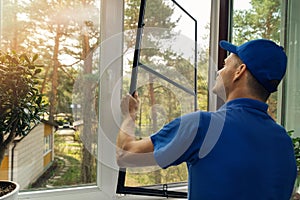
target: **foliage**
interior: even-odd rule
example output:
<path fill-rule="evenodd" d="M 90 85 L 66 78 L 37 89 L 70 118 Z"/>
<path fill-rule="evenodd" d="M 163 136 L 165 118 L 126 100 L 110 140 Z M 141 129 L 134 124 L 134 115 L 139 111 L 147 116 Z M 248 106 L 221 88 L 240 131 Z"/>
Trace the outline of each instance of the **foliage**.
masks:
<path fill-rule="evenodd" d="M 24 13 L 26 10 L 23 5 L 18 3 L 18 1 L 14 1 L 9 0 L 5 1 L 1 1 L 1 47 L 7 51 L 11 51 L 13 50 L 18 52 L 33 51 L 26 45 L 22 44 L 28 35 L 30 35 L 30 30 L 29 30 L 25 28 L 30 26 L 29 22 L 25 20 L 19 20 L 17 16 L 19 12 L 20 13 Z"/>
<path fill-rule="evenodd" d="M 290 130 L 287 132 L 289 136 L 291 136 L 294 148 L 294 152 L 296 160 L 297 167 L 297 171 L 299 175 L 300 169 L 300 139 L 299 135 L 298 137 L 293 136 L 294 132 L 294 130 Z M 300 184 L 300 180 L 299 176 L 296 177 L 295 186 L 295 190 L 294 190 L 292 199 L 296 199 L 294 200 L 300 199 L 300 196 L 298 192 L 298 188 Z"/>
<path fill-rule="evenodd" d="M 244 42 L 252 39 L 261 38 L 273 39 L 274 41 L 279 42 L 280 37 L 281 9 L 281 0 L 251 0 L 250 4 L 252 5 L 251 9 L 245 10 L 237 10 L 234 12 L 233 29 L 233 39 L 235 44 L 240 44 Z"/>
<path fill-rule="evenodd" d="M 31 60 L 26 54 L 19 55 L 16 53 L 0 53 L 0 126 L 0 162 L 3 160 L 4 152 L 8 145 L 18 136 L 25 136 L 41 119 L 41 117 L 46 110 L 47 104 L 43 98 L 43 94 L 40 93 L 38 88 L 39 84 L 37 76 L 41 71 L 42 66 L 35 63 L 39 55 L 34 55 Z"/>
<path fill-rule="evenodd" d="M 176 20 L 172 19 L 171 17 L 175 9 L 171 7 L 161 0 L 153 0 L 151 1 L 147 1 L 146 5 L 144 21 L 145 23 L 145 28 L 158 28 L 161 30 L 157 31 L 151 30 L 151 34 L 146 34 L 143 39 L 143 45 L 147 47 L 153 47 L 151 53 L 155 55 L 159 54 L 159 47 L 157 42 L 159 37 L 160 39 L 165 38 L 169 38 L 171 33 L 170 31 L 176 26 Z M 127 49 L 135 47 L 136 30 L 138 21 L 140 4 L 140 0 L 126 0 L 125 3 L 126 4 L 124 14 L 124 27 L 126 31 L 125 34 L 128 37 L 125 37 L 125 44 Z"/>
<path fill-rule="evenodd" d="M 300 137 L 292 137 L 294 132 L 294 130 L 290 130 L 289 129 L 288 134 L 291 136 L 294 148 L 294 150 L 297 166 L 297 170 L 299 173 L 300 169 Z"/>

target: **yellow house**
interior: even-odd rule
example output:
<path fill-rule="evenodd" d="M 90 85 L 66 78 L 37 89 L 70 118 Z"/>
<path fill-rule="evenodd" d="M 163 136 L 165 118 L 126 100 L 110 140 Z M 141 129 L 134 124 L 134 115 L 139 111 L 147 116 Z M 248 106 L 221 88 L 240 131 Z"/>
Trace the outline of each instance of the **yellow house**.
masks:
<path fill-rule="evenodd" d="M 39 178 L 43 173 L 51 164 L 54 159 L 53 141 L 54 125 L 44 121 L 36 126 L 27 136 L 20 138 L 16 139 L 10 146 L 7 151 L 3 161 L 0 168 L 0 180 L 12 180 L 18 182 L 22 190 Z"/>

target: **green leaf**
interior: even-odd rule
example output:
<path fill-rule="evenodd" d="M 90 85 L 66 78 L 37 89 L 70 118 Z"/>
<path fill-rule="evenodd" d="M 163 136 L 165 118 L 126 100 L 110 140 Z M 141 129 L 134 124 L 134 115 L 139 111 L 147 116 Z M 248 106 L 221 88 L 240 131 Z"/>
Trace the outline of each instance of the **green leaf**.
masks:
<path fill-rule="evenodd" d="M 38 58 L 38 54 L 35 54 L 33 57 L 32 62 L 36 61 Z"/>
<path fill-rule="evenodd" d="M 36 69 L 34 73 L 34 75 L 41 73 L 42 70 L 40 69 Z"/>
<path fill-rule="evenodd" d="M 6 60 L 7 58 L 10 62 L 12 59 L 12 57 L 11 56 L 7 54 L 5 57 L 6 57 Z"/>
<path fill-rule="evenodd" d="M 40 105 L 42 101 L 42 97 L 40 96 L 39 96 L 36 102 L 39 106 Z"/>
<path fill-rule="evenodd" d="M 36 68 L 35 67 L 34 65 L 29 65 L 28 68 L 32 70 Z"/>
<path fill-rule="evenodd" d="M 26 54 L 22 54 L 20 57 L 20 58 L 24 58 L 28 63 L 31 63 L 30 60 Z"/>

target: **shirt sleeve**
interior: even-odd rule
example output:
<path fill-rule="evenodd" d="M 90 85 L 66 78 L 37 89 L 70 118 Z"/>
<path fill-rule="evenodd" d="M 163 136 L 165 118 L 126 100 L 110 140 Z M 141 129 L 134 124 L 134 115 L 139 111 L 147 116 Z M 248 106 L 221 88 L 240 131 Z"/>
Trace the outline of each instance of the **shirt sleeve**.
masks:
<path fill-rule="evenodd" d="M 192 147 L 192 144 L 196 137 L 199 128 L 200 116 L 200 112 L 195 112 L 183 116 L 174 120 L 167 124 L 160 130 L 156 134 L 151 135 L 151 139 L 154 146 L 154 156 L 157 163 L 161 168 L 166 168 L 172 165 L 177 165 L 188 160 L 193 152 L 194 148 L 199 149 L 199 147 Z"/>

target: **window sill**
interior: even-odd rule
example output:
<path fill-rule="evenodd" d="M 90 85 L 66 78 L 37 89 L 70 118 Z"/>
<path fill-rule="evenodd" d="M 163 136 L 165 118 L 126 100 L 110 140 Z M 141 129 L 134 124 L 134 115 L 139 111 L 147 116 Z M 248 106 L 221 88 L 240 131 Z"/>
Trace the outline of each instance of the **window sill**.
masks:
<path fill-rule="evenodd" d="M 186 198 L 175 198 L 159 197 L 143 196 L 131 195 L 127 195 L 125 196 L 118 196 L 118 199 L 123 200 L 166 200 L 164 199 L 173 200 L 182 200 L 180 199 L 184 200 L 182 199 L 186 200 Z"/>
<path fill-rule="evenodd" d="M 100 190 L 100 188 L 96 186 L 87 186 L 83 187 L 66 188 L 46 190 L 36 191 L 32 191 L 20 192 L 18 200 L 30 200 L 30 199 L 34 200 L 38 199 L 39 200 L 83 200 L 81 199 L 97 200 L 101 199 L 106 200 L 118 199 L 123 200 L 162 200 L 169 199 L 167 200 L 177 199 L 175 200 L 186 199 L 184 198 L 176 198 L 156 197 L 152 196 L 132 195 L 112 194 L 108 194 L 105 192 Z M 179 190 L 182 189 L 181 187 Z"/>
<path fill-rule="evenodd" d="M 26 200 L 31 199 L 56 200 L 60 200 L 65 199 L 63 200 L 68 200 L 85 199 L 83 198 L 94 200 L 92 199 L 99 200 L 104 194 L 105 193 L 101 191 L 99 187 L 95 186 L 87 186 L 85 187 L 64 188 L 58 189 L 45 190 L 37 191 L 32 191 L 20 192 L 19 194 L 19 198 L 17 199 L 21 200 L 26 199 Z"/>

